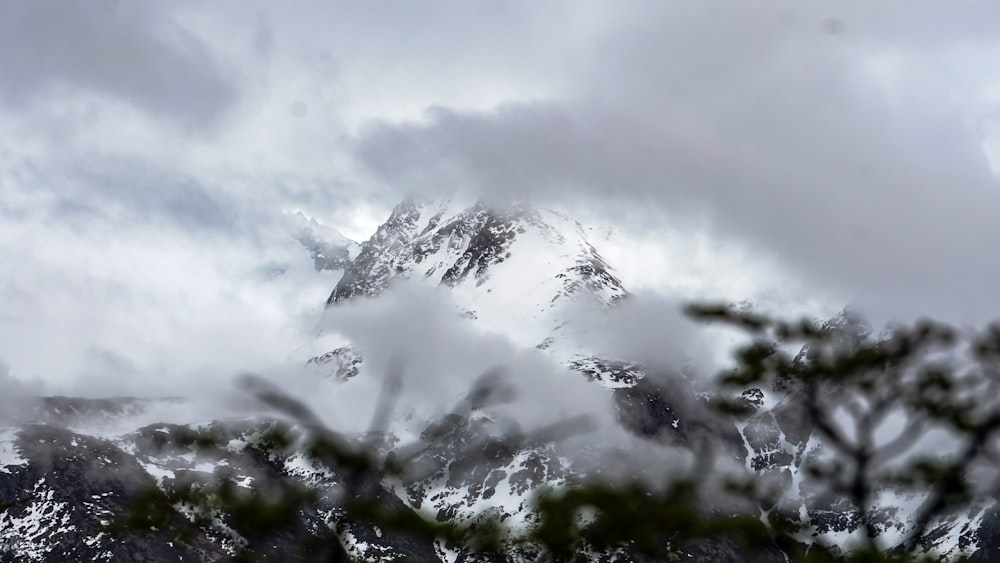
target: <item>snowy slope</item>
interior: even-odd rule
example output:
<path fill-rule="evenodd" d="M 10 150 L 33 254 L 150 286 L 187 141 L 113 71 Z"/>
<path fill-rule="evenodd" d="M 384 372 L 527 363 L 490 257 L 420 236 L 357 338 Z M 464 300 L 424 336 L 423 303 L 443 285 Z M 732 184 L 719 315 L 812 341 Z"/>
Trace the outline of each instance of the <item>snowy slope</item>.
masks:
<path fill-rule="evenodd" d="M 545 350 L 563 364 L 576 369 L 586 363 L 588 377 L 599 378 L 606 371 L 594 366 L 593 351 L 579 350 L 575 334 L 586 329 L 580 310 L 609 308 L 629 295 L 616 273 L 589 241 L 584 226 L 559 212 L 516 203 L 503 206 L 489 206 L 482 203 L 467 205 L 451 200 L 436 204 L 409 200 L 398 205 L 387 220 L 362 247 L 327 300 L 330 308 L 348 300 L 379 295 L 400 279 L 421 280 L 432 285 L 448 288 L 458 312 L 479 330 L 500 333 L 520 347 Z"/>

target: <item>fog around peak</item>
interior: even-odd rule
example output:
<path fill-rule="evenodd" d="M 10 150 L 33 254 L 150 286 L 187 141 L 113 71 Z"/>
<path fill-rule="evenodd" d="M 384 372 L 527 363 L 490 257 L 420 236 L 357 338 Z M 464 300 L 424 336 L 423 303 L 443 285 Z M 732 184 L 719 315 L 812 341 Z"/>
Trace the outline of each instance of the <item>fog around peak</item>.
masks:
<path fill-rule="evenodd" d="M 223 389 L 240 370 L 265 369 L 321 353 L 310 341 L 336 274 L 315 272 L 307 253 L 286 233 L 284 212 L 300 211 L 360 243 L 407 194 L 436 198 L 460 189 L 487 199 L 517 198 L 561 210 L 624 235 L 600 251 L 624 273 L 624 284 L 659 304 L 703 298 L 764 303 L 769 310 L 834 311 L 849 303 L 880 322 L 928 315 L 961 324 L 980 324 L 996 316 L 990 306 L 1000 275 L 991 247 L 998 238 L 996 38 L 989 25 L 1000 8 L 989 2 L 878 4 L 853 0 L 833 6 L 717 0 L 694 4 L 568 2 L 446 3 L 418 8 L 400 2 L 376 7 L 346 2 L 276 9 L 267 3 L 169 4 L 108 2 L 69 10 L 43 5 L 0 8 L 4 29 L 0 71 L 0 283 L 0 351 L 13 379 L 57 393 L 167 394 L 207 381 Z"/>

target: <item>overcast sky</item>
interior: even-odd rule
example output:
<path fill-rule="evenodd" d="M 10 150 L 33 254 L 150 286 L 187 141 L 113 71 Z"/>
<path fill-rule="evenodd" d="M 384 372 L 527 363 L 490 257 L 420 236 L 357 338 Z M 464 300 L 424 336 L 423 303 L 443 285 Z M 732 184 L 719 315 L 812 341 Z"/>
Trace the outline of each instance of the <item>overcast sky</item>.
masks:
<path fill-rule="evenodd" d="M 354 238 L 364 240 L 405 193 L 439 196 L 456 188 L 559 207 L 624 234 L 604 251 L 634 289 L 731 299 L 814 300 L 827 306 L 853 305 L 879 319 L 924 315 L 976 324 L 998 317 L 1000 166 L 1000 4 L 994 1 L 702 1 L 302 2 L 12 2 L 0 4 L 0 356 L 7 376 L 27 385 L 38 379 L 57 392 L 131 392 L 135 381 L 227 372 L 263 363 L 299 360 L 334 278 L 311 272 L 308 257 L 282 228 L 282 212 L 300 210 Z"/>

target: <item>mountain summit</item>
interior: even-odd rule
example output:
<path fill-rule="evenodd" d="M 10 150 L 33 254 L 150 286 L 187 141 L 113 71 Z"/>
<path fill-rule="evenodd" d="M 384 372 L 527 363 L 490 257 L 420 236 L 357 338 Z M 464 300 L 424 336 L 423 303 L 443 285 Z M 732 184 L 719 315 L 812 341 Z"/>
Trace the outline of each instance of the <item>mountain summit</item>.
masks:
<path fill-rule="evenodd" d="M 588 240 L 586 229 L 579 223 L 555 211 L 533 209 L 519 202 L 495 207 L 478 202 L 465 208 L 450 200 L 437 204 L 408 200 L 398 205 L 370 239 L 362 244 L 356 259 L 349 265 L 327 301 L 328 307 L 359 296 L 373 296 L 385 291 L 396 278 L 422 279 L 450 289 L 463 314 L 495 330 L 517 328 L 506 332 L 525 345 L 539 345 L 566 321 L 566 308 L 571 303 L 584 301 L 609 307 L 628 295 L 619 277 Z"/>
<path fill-rule="evenodd" d="M 590 241 L 591 230 L 562 213 L 548 209 L 537 209 L 518 202 L 491 205 L 480 202 L 464 205 L 455 200 L 429 202 L 410 199 L 399 204 L 369 240 L 365 241 L 326 301 L 331 315 L 339 305 L 360 298 L 374 297 L 388 290 L 397 280 L 413 280 L 446 289 L 459 314 L 480 330 L 501 334 L 518 347 L 543 350 L 558 363 L 611 386 L 619 386 L 622 381 L 634 381 L 638 375 L 626 362 L 608 360 L 598 351 L 581 348 L 580 337 L 599 318 L 601 310 L 609 310 L 630 297 L 619 276 Z M 310 359 L 311 364 L 329 366 L 327 372 L 341 379 L 356 376 L 364 359 L 348 345 Z"/>

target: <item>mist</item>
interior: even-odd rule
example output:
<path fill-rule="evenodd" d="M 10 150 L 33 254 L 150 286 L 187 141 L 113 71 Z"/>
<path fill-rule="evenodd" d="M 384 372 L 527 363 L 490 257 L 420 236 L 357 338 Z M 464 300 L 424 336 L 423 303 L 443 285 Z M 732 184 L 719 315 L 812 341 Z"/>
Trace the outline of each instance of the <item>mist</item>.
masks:
<path fill-rule="evenodd" d="M 338 273 L 315 271 L 307 253 L 284 229 L 283 213 L 299 211 L 361 243 L 409 195 L 437 198 L 459 191 L 494 202 L 514 199 L 563 211 L 594 226 L 591 243 L 619 272 L 635 299 L 608 314 L 581 310 L 579 345 L 658 366 L 694 365 L 706 382 L 727 360 L 734 336 L 693 326 L 678 311 L 688 301 L 752 302 L 766 312 L 824 319 L 849 304 L 879 324 L 928 315 L 961 324 L 981 324 L 995 315 L 990 306 L 1000 274 L 991 246 L 998 237 L 997 41 L 988 25 L 998 8 L 982 1 L 955 10 L 930 3 L 876 6 L 853 0 L 831 7 L 765 2 L 752 6 L 717 0 L 698 5 L 582 2 L 482 4 L 448 3 L 418 10 L 396 2 L 378 9 L 347 3 L 277 10 L 262 1 L 204 6 L 116 2 L 59 12 L 43 6 L 4 8 L 0 79 L 0 356 L 6 364 L 5 387 L 29 394 L 177 396 L 240 412 L 253 408 L 232 384 L 238 373 L 256 372 L 303 398 L 334 427 L 363 432 L 392 362 L 403 365 L 399 413 L 431 418 L 451 408 L 480 373 L 505 365 L 519 398 L 505 407 L 520 425 L 540 425 L 564 415 L 614 419 L 605 395 L 542 355 L 517 348 L 500 334 L 480 334 L 452 315 L 447 294 L 405 285 L 374 301 L 323 309 Z M 364 374 L 344 384 L 319 378 L 304 363 L 327 350 L 334 334 L 362 350 Z"/>
<path fill-rule="evenodd" d="M 482 331 L 460 315 L 447 290 L 413 280 L 400 282 L 382 296 L 348 303 L 329 309 L 323 321 L 324 329 L 339 333 L 360 351 L 364 359 L 362 374 L 343 384 L 343 404 L 371 409 L 375 403 L 371 394 L 381 387 L 381 379 L 398 368 L 402 380 L 397 402 L 400 416 L 419 425 L 445 414 L 471 391 L 473 382 L 482 374 L 495 370 L 513 389 L 513 399 L 499 406 L 496 412 L 510 418 L 525 429 L 541 426 L 576 416 L 589 416 L 607 424 L 613 415 L 608 393 L 556 363 L 538 350 L 519 348 L 502 334 Z M 344 418 L 331 409 L 339 424 L 349 428 L 355 418 L 350 412 L 342 411 Z M 355 400 L 353 386 L 361 386 L 368 394 L 366 400 Z"/>

